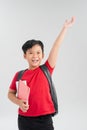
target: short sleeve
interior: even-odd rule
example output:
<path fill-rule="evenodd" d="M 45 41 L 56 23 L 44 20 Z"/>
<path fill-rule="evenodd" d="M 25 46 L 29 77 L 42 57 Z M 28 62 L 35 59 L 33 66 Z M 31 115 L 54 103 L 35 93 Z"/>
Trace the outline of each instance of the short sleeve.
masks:
<path fill-rule="evenodd" d="M 45 64 L 49 70 L 51 74 L 52 74 L 55 67 L 51 67 L 48 61 L 48 59 L 45 63 Z"/>
<path fill-rule="evenodd" d="M 16 84 L 18 73 L 17 71 L 13 78 L 9 87 L 11 89 L 16 90 Z"/>

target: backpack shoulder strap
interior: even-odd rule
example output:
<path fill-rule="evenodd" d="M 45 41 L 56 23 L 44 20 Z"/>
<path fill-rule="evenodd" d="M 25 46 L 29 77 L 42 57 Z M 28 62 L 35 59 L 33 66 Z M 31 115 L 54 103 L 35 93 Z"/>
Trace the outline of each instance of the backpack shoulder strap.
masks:
<path fill-rule="evenodd" d="M 58 112 L 58 103 L 56 91 L 54 84 L 52 80 L 51 74 L 50 73 L 46 65 L 44 64 L 40 66 L 41 69 L 45 75 L 47 79 L 49 84 L 51 97 L 54 105 L 55 111 L 56 111 L 53 115 L 53 116 L 57 114 Z"/>
<path fill-rule="evenodd" d="M 40 66 L 41 69 L 47 78 L 47 79 L 48 80 L 50 87 L 52 83 L 52 79 L 49 71 L 46 65 L 44 64 Z"/>
<path fill-rule="evenodd" d="M 22 76 L 25 71 L 26 70 L 21 70 L 18 72 L 17 81 L 19 81 L 20 80 Z"/>

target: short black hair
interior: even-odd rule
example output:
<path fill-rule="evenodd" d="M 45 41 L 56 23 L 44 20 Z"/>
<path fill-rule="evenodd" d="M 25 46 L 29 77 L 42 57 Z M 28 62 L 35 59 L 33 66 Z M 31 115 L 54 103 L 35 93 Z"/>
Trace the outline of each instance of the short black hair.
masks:
<path fill-rule="evenodd" d="M 41 48 L 43 53 L 44 51 L 44 46 L 42 42 L 43 41 L 33 39 L 31 40 L 29 40 L 24 43 L 22 47 L 22 49 L 25 55 L 26 53 L 26 51 L 31 48 L 35 45 L 39 45 Z"/>

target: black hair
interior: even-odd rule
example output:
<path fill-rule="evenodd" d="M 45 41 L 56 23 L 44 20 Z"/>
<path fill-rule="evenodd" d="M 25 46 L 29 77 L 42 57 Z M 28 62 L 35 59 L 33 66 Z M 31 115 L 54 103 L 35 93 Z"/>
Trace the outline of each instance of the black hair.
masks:
<path fill-rule="evenodd" d="M 22 47 L 22 49 L 25 55 L 26 53 L 26 51 L 31 48 L 35 45 L 39 45 L 41 48 L 43 53 L 44 51 L 44 47 L 43 43 L 39 40 L 31 39 L 33 40 L 29 40 L 24 43 Z"/>

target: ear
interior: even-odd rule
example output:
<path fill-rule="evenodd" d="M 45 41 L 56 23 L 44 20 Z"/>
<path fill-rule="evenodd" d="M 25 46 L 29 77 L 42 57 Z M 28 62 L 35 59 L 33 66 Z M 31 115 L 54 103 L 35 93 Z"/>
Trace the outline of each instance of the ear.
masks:
<path fill-rule="evenodd" d="M 24 59 L 26 59 L 26 54 L 23 54 Z"/>

